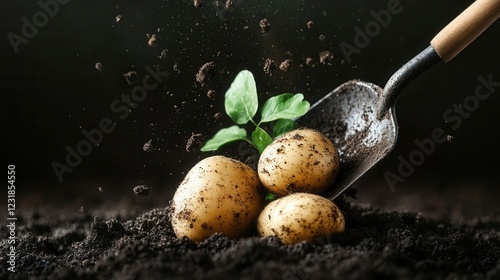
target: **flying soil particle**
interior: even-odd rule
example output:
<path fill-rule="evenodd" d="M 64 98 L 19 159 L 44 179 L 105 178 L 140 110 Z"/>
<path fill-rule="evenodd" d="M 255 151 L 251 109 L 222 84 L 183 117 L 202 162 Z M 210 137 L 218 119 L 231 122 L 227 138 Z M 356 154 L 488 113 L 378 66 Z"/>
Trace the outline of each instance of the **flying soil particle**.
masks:
<path fill-rule="evenodd" d="M 148 42 L 148 46 L 151 47 L 156 47 L 158 42 L 157 43 L 158 39 L 156 34 L 152 34 L 152 35 L 147 34 L 148 39 L 149 38 Z"/>
<path fill-rule="evenodd" d="M 149 194 L 149 188 L 145 185 L 139 185 L 135 187 L 134 186 L 133 191 L 135 195 L 148 196 Z"/>
<path fill-rule="evenodd" d="M 216 112 L 218 113 L 215 113 L 213 117 L 216 121 L 220 121 L 221 120 L 223 116 L 221 112 Z"/>
<path fill-rule="evenodd" d="M 208 62 L 203 65 L 201 67 L 196 75 L 196 81 L 202 85 L 203 86 L 207 85 L 208 84 L 214 79 L 215 75 L 215 64 L 212 60 L 212 62 Z"/>
<path fill-rule="evenodd" d="M 130 71 L 124 74 L 123 75 L 123 76 L 126 80 L 128 84 L 132 84 L 138 77 L 138 75 L 136 71 Z"/>
<path fill-rule="evenodd" d="M 448 134 L 446 138 L 449 143 L 451 143 L 453 141 L 454 137 L 455 136 L 449 135 Z"/>
<path fill-rule="evenodd" d="M 309 57 L 307 57 L 305 61 L 305 64 L 311 67 L 315 67 L 316 65 L 316 64 L 313 58 Z"/>
<path fill-rule="evenodd" d="M 164 60 L 166 59 L 168 54 L 168 50 L 167 49 L 163 49 L 158 57 L 160 59 Z"/>
<path fill-rule="evenodd" d="M 322 33 L 319 37 L 319 39 L 322 43 L 323 42 L 327 39 L 326 38 Z"/>
<path fill-rule="evenodd" d="M 286 72 L 287 71 L 292 67 L 293 63 L 294 62 L 290 59 L 287 59 L 285 60 L 281 63 L 279 67 L 280 69 L 281 70 Z"/>
<path fill-rule="evenodd" d="M 204 1 L 205 0 L 195 0 L 193 1 L 194 7 L 195 7 L 197 8 L 203 5 Z"/>
<path fill-rule="evenodd" d="M 331 65 L 333 62 L 335 58 L 332 52 L 330 51 L 322 51 L 319 56 L 320 62 L 321 63 L 327 65 Z"/>
<path fill-rule="evenodd" d="M 216 96 L 217 95 L 215 90 L 211 89 L 209 91 L 208 89 L 207 96 L 209 98 L 214 99 Z"/>
<path fill-rule="evenodd" d="M 120 22 L 122 19 L 122 15 L 120 14 L 121 15 L 117 15 L 115 18 L 116 22 Z"/>
<path fill-rule="evenodd" d="M 186 151 L 189 152 L 196 151 L 200 149 L 202 147 L 203 143 L 203 137 L 201 133 L 192 133 L 190 138 L 188 140 L 186 146 Z"/>
<path fill-rule="evenodd" d="M 309 29 L 313 27 L 313 21 L 308 21 L 306 25 L 307 25 L 307 29 L 308 27 Z"/>
<path fill-rule="evenodd" d="M 277 66 L 277 63 L 273 60 L 269 58 L 268 57 L 265 61 L 263 71 L 264 69 L 264 73 L 270 76 L 272 76 L 274 73 Z"/>
<path fill-rule="evenodd" d="M 143 150 L 146 152 L 151 152 L 153 150 L 152 139 L 151 139 L 143 145 Z"/>
<path fill-rule="evenodd" d="M 271 27 L 271 26 L 268 20 L 264 18 L 265 19 L 261 19 L 259 24 L 261 29 L 263 33 L 266 33 L 270 31 Z"/>
<path fill-rule="evenodd" d="M 234 1 L 232 0 L 227 0 L 225 4 L 225 9 L 226 11 L 231 9 L 234 4 Z"/>
<path fill-rule="evenodd" d="M 97 71 L 102 71 L 103 64 L 100 62 L 96 62 L 95 65 L 95 69 L 99 70 Z"/>

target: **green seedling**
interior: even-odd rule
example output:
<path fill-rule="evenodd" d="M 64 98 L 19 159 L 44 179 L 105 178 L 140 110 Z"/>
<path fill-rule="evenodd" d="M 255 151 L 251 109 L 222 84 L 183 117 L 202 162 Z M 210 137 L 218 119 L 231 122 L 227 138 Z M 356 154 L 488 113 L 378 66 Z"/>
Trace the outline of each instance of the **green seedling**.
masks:
<path fill-rule="evenodd" d="M 247 141 L 261 153 L 276 137 L 297 127 L 295 119 L 304 115 L 308 111 L 310 106 L 309 102 L 304 100 L 303 94 L 284 93 L 270 98 L 263 104 L 261 111 L 261 117 L 259 122 L 255 122 L 254 118 L 258 110 L 258 98 L 256 84 L 252 73 L 247 70 L 243 70 L 235 78 L 225 95 L 225 110 L 227 115 L 237 124 L 220 130 L 209 140 L 205 144 L 200 151 L 215 151 L 224 145 L 238 140 Z M 255 127 L 249 139 L 246 129 L 239 126 L 248 124 L 250 121 Z M 271 134 L 264 130 L 261 125 L 270 122 L 274 122 Z"/>

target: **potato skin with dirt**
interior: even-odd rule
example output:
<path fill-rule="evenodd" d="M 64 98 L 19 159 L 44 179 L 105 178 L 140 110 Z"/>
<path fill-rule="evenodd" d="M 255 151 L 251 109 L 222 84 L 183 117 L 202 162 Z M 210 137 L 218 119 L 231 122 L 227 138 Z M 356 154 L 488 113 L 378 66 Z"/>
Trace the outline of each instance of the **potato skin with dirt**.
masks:
<path fill-rule="evenodd" d="M 320 132 L 312 129 L 305 128 L 301 128 L 286 133 L 281 136 L 270 144 L 266 148 L 262 153 L 258 163 L 258 171 L 259 177 L 263 185 L 272 193 L 276 195 L 281 196 L 296 192 L 303 192 L 319 194 L 328 189 L 334 182 L 338 176 L 340 164 L 338 152 L 330 140 Z"/>
<path fill-rule="evenodd" d="M 331 201 L 319 195 L 304 193 L 294 193 L 270 202 L 264 209 L 259 216 L 257 224 L 257 228 L 260 236 L 276 236 L 285 244 L 292 245 L 303 241 L 312 242 L 317 241 L 317 238 L 329 236 L 335 233 L 343 232 L 345 228 L 345 223 L 344 216 L 336 205 Z"/>
<path fill-rule="evenodd" d="M 244 236 L 255 224 L 256 220 L 264 205 L 263 189 L 256 172 L 242 162 L 222 156 L 214 156 L 204 159 L 195 165 L 188 173 L 176 191 L 171 204 L 172 208 L 171 221 L 174 232 L 178 238 L 185 236 L 194 241 L 199 242 L 217 232 L 221 232 L 228 237 L 233 238 Z"/>

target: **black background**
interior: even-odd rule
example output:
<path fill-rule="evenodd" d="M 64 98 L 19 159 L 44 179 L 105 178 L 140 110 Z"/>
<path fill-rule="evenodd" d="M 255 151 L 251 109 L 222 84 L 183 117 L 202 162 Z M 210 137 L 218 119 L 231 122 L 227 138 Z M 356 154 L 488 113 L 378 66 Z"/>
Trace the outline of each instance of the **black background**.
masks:
<path fill-rule="evenodd" d="M 206 1 L 204 6 L 195 8 L 192 1 L 73 1 L 59 6 L 59 11 L 25 44 L 21 44 L 16 54 L 7 36 L 11 32 L 22 36 L 23 16 L 30 20 L 41 7 L 36 1 L 15 1 L 1 9 L 1 64 L 0 89 L 3 97 L 1 109 L 1 161 L 4 169 L 9 164 L 16 164 L 19 208 L 67 205 L 71 208 L 104 206 L 116 209 L 121 201 L 129 206 L 147 208 L 168 203 L 175 188 L 192 165 L 209 154 L 186 152 L 185 145 L 192 132 L 201 133 L 207 138 L 221 128 L 230 125 L 228 116 L 217 122 L 212 115 L 223 110 L 223 94 L 238 71 L 248 69 L 254 73 L 261 101 L 281 92 L 302 92 L 311 103 L 349 79 L 362 79 L 382 86 L 399 67 L 427 46 L 432 37 L 473 1 L 400 1 L 403 11 L 393 16 L 387 28 L 383 28 L 359 54 L 352 55 L 350 64 L 346 61 L 340 46 L 342 41 L 354 45 L 355 27 L 363 29 L 373 18 L 369 12 L 387 9 L 387 1 L 286 1 L 236 0 L 232 10 L 224 11 L 222 1 Z M 450 63 L 435 65 L 406 88 L 397 103 L 398 122 L 400 126 L 398 143 L 392 154 L 356 184 L 362 201 L 413 209 L 414 199 L 443 207 L 449 198 L 461 205 L 483 205 L 498 198 L 499 121 L 496 114 L 500 105 L 499 88 L 455 130 L 443 120 L 443 113 L 474 93 L 480 75 L 500 81 L 500 55 L 498 51 L 500 24 L 496 23 Z M 441 128 L 454 137 L 452 142 L 439 144 L 433 154 L 403 183 L 397 184 L 395 192 L 391 192 L 383 175 L 385 171 L 397 173 L 400 155 L 406 158 L 416 147 L 413 140 L 428 138 L 434 128 Z M 130 70 L 137 71 L 140 82 L 147 73 L 144 68 L 158 65 L 170 75 L 122 121 L 109 105 L 123 94 L 128 94 L 136 84 L 129 85 L 122 75 Z M 66 146 L 76 147 L 78 142 L 85 139 L 81 131 L 95 129 L 103 117 L 116 121 L 116 128 L 70 173 L 65 173 L 60 183 L 50 165 L 55 161 L 65 164 Z M 215 61 L 219 73 L 216 85 L 204 88 L 194 79 L 199 68 L 208 61 Z M 279 63 L 289 57 L 295 65 L 287 73 L 279 70 L 271 77 L 262 71 L 265 58 L 272 58 Z M 331 50 L 336 57 L 334 65 L 305 66 L 305 58 L 312 57 L 317 61 L 319 52 Z M 153 195 L 147 197 L 133 196 L 132 187 L 147 183 Z M 263 34 L 258 23 L 264 17 L 271 23 L 271 32 Z M 158 46 L 149 48 L 147 34 L 158 35 Z M 143 152 L 143 145 L 151 139 L 155 149 L 150 153 Z M 219 152 L 233 156 L 238 144 Z M 207 97 L 208 88 L 218 92 L 215 100 Z M 96 61 L 103 64 L 101 72 L 95 68 Z M 158 58 L 163 50 L 167 50 L 165 58 Z M 310 30 L 305 23 L 315 22 Z M 114 18 L 122 14 L 121 22 Z"/>

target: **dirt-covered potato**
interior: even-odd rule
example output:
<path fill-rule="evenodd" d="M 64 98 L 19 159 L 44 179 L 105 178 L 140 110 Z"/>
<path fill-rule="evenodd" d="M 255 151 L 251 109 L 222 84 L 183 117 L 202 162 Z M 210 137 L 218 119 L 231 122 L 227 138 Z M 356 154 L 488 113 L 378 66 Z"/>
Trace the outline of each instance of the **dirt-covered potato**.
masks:
<path fill-rule="evenodd" d="M 258 163 L 258 171 L 259 177 L 263 185 L 272 193 L 276 195 L 281 196 L 296 192 L 303 192 L 320 194 L 331 186 L 338 176 L 340 163 L 338 152 L 330 140 L 325 136 L 316 130 L 305 128 L 301 128 L 285 133 L 266 147 L 262 153 Z"/>
<path fill-rule="evenodd" d="M 335 233 L 343 232 L 345 227 L 345 223 L 343 215 L 337 206 L 331 201 L 321 196 L 307 193 L 294 193 L 270 202 L 264 209 L 259 216 L 257 224 L 257 228 L 260 236 L 276 236 L 285 244 L 295 244 L 304 241 L 316 241 L 317 238 L 329 236 Z"/>
<path fill-rule="evenodd" d="M 176 236 L 181 237 L 185 236 L 194 241 L 201 241 L 219 231 L 230 238 L 240 237 L 246 234 L 254 224 L 264 205 L 262 188 L 256 172 L 242 162 L 222 156 L 214 156 L 205 159 L 196 164 L 188 173 L 178 188 L 172 200 L 172 209 L 171 222 Z"/>

